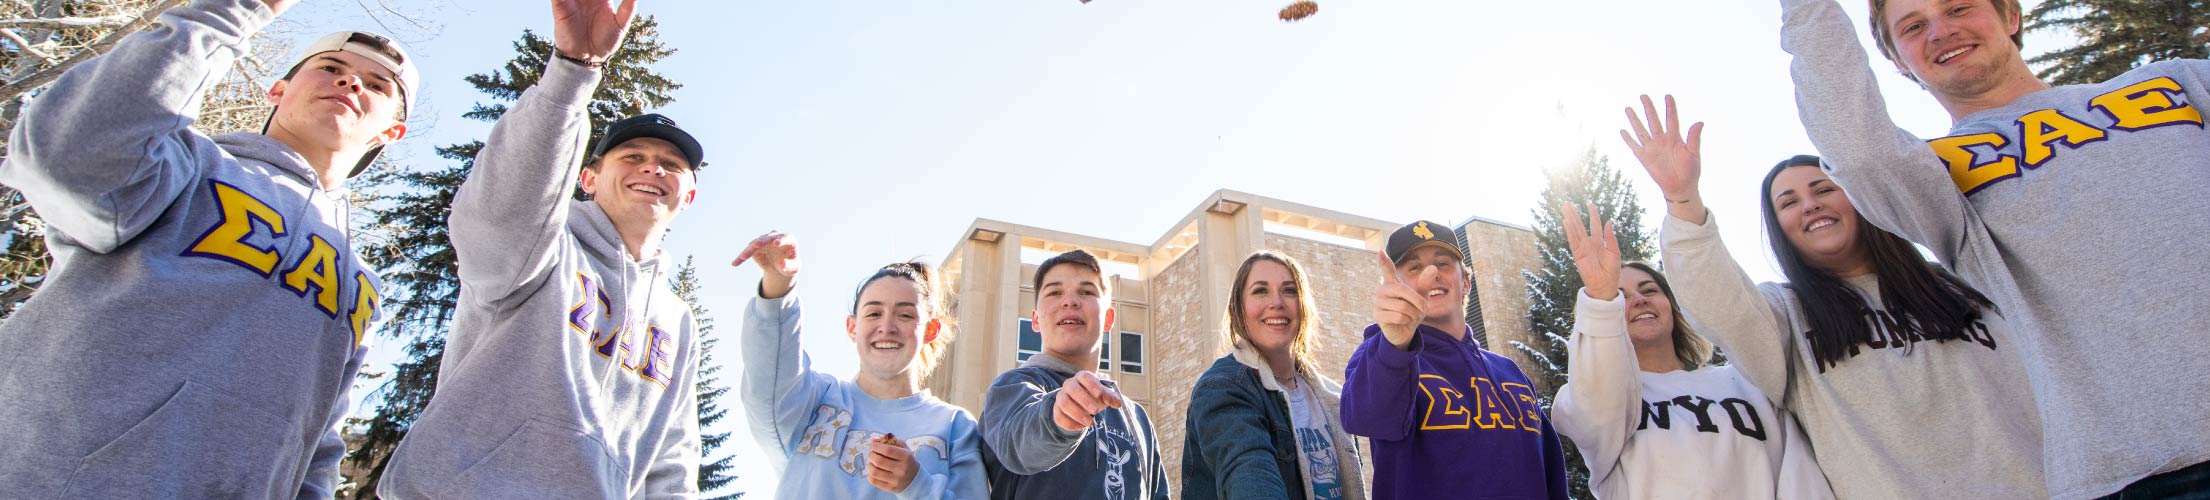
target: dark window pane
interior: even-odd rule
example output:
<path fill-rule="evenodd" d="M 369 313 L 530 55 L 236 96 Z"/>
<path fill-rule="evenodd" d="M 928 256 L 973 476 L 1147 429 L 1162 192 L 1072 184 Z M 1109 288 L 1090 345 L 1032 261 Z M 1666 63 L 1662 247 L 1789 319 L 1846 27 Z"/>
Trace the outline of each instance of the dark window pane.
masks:
<path fill-rule="evenodd" d="M 1036 353 L 1030 352 L 1020 352 L 1017 356 L 1017 360 L 1023 362 L 1027 361 L 1031 357 Z"/>
<path fill-rule="evenodd" d="M 1121 332 L 1120 337 L 1122 346 L 1121 361 L 1131 363 L 1143 363 L 1143 351 L 1142 334 L 1134 332 Z"/>
<path fill-rule="evenodd" d="M 1133 374 L 1143 374 L 1142 366 L 1138 364 L 1123 363 L 1120 370 L 1124 373 Z"/>
<path fill-rule="evenodd" d="M 1018 322 L 1019 327 L 1018 348 L 1025 351 L 1041 351 L 1042 345 L 1040 334 L 1033 326 L 1031 320 L 1027 319 L 1020 319 Z"/>
<path fill-rule="evenodd" d="M 1112 336 L 1109 332 L 1101 336 L 1102 344 L 1099 356 L 1099 370 L 1107 370 L 1111 368 Z"/>

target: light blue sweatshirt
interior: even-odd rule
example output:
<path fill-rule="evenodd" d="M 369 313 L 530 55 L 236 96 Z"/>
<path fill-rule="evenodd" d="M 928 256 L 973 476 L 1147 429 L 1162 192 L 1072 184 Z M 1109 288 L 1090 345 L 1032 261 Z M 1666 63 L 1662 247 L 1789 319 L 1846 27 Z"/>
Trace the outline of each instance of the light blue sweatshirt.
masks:
<path fill-rule="evenodd" d="M 325 188 L 305 159 L 283 143 L 261 134 L 202 135 L 189 128 L 206 92 L 242 53 L 248 37 L 275 18 L 259 0 L 202 0 L 162 13 L 159 27 L 125 37 L 111 52 L 70 69 L 24 108 L 11 136 L 0 182 L 19 190 L 45 220 L 53 264 L 41 290 L 0 327 L 0 498 L 330 498 L 345 445 L 335 430 L 366 349 L 360 345 L 381 320 L 378 275 L 353 251 L 347 191 Z"/>
<path fill-rule="evenodd" d="M 982 499 L 988 497 L 987 480 L 980 456 L 980 440 L 975 419 L 965 411 L 924 392 L 897 400 L 882 400 L 865 393 L 856 384 L 810 368 L 810 357 L 802 351 L 800 331 L 801 310 L 796 292 L 777 299 L 755 299 L 748 307 L 741 343 L 744 360 L 743 400 L 755 439 L 768 451 L 780 474 L 779 499 Z M 868 480 L 870 444 L 888 433 L 911 449 L 921 470 L 901 493 L 892 494 L 876 487 Z"/>

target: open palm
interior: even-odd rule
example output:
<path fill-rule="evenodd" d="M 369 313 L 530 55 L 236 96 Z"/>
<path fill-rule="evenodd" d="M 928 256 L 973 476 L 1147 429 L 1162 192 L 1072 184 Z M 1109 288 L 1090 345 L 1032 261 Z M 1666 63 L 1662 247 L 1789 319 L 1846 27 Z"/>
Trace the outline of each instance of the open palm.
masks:
<path fill-rule="evenodd" d="M 1697 194 L 1701 166 L 1700 145 L 1703 124 L 1699 122 L 1690 126 L 1684 138 L 1674 100 L 1670 95 L 1665 98 L 1666 105 L 1662 122 L 1651 97 L 1645 95 L 1640 98 L 1644 109 L 1639 117 L 1631 107 L 1625 111 L 1633 130 L 1621 130 L 1620 135 L 1669 201 L 1690 198 Z"/>
<path fill-rule="evenodd" d="M 621 46 L 626 29 L 634 16 L 635 0 L 552 0 L 552 7 L 555 20 L 554 39 L 558 50 L 570 57 L 593 62 L 604 62 Z"/>
<path fill-rule="evenodd" d="M 1583 224 L 1581 215 L 1568 205 L 1562 204 L 1557 207 L 1575 266 L 1590 297 L 1608 301 L 1618 295 L 1618 277 L 1622 263 L 1621 251 L 1617 243 L 1615 227 L 1598 212 L 1593 204 L 1588 204 L 1589 224 Z"/>

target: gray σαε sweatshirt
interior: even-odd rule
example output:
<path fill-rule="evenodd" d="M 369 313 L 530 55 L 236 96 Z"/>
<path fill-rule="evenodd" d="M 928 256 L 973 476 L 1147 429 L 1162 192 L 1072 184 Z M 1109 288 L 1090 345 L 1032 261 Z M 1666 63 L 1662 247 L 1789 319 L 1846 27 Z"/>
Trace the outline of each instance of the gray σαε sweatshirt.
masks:
<path fill-rule="evenodd" d="M 202 0 L 162 13 L 159 27 L 127 36 L 109 53 L 72 68 L 26 105 L 13 130 L 0 182 L 20 191 L 46 222 L 46 242 L 54 260 L 37 294 L 0 326 L 0 467 L 0 498 L 330 498 L 345 445 L 335 429 L 349 404 L 347 395 L 367 349 L 359 344 L 381 319 L 378 277 L 351 248 L 347 191 L 325 189 L 305 160 L 283 143 L 259 134 L 202 135 L 189 128 L 205 94 L 246 49 L 247 39 L 275 17 L 256 0 Z"/>
<path fill-rule="evenodd" d="M 1984 310 L 1965 340 L 1934 341 L 1903 334 L 1882 306 L 1876 274 L 1844 279 L 1867 303 L 1873 342 L 1854 346 L 1857 353 L 1821 370 L 1807 339 L 1811 327 L 1797 295 L 1783 283 L 1754 284 L 1719 240 L 1717 225 L 1710 214 L 1702 226 L 1667 215 L 1660 230 L 1661 250 L 1679 306 L 1692 325 L 1728 353 L 1730 361 L 1752 383 L 1798 417 L 1836 499 L 1998 499 L 2045 498 L 2041 465 L 2041 427 L 2017 348 L 2019 336 L 1993 310 Z M 1794 393 L 1788 393 L 1787 363 L 1796 363 Z M 1797 338 L 1792 351 L 1786 343 L 1788 335 Z"/>
<path fill-rule="evenodd" d="M 2044 422 L 2047 491 L 2056 499 L 2085 499 L 2113 493 L 2135 480 L 2210 460 L 2210 343 L 2194 340 L 2210 321 L 2210 301 L 2190 286 L 2210 281 L 2210 268 L 2196 258 L 2210 229 L 2210 218 L 2199 216 L 2210 203 L 2210 140 L 2197 101 L 2210 103 L 2210 60 L 2175 60 L 2147 64 L 2103 83 L 2052 87 L 1958 119 L 1945 137 L 1924 141 L 1894 125 L 1848 17 L 1835 0 L 1783 0 L 1783 47 L 1795 57 L 1792 68 L 1802 122 L 1837 183 L 1843 186 L 1865 219 L 1926 247 L 1993 300 L 2018 330 L 2017 340 Z"/>
<path fill-rule="evenodd" d="M 589 121 L 584 110 L 599 73 L 556 58 L 536 85 L 523 94 L 496 125 L 455 200 L 450 223 L 461 283 L 458 311 L 441 364 L 435 396 L 392 457 L 377 494 L 386 498 L 695 498 L 700 449 L 694 382 L 698 341 L 691 309 L 668 288 L 670 260 L 664 253 L 640 260 L 632 258 L 609 217 L 595 202 L 568 200 L 579 173 Z"/>
<path fill-rule="evenodd" d="M 1081 432 L 1067 432 L 1052 421 L 1052 406 L 1063 382 L 1081 369 L 1047 354 L 1035 354 L 1020 367 L 997 376 L 987 393 L 980 425 L 983 436 L 983 460 L 991 485 L 991 498 L 1003 500 L 1042 498 L 1078 500 L 1165 500 L 1171 492 L 1160 459 L 1156 433 L 1145 409 L 1132 399 L 1122 409 L 1107 408 L 1097 414 L 1095 424 Z M 1117 391 L 1117 384 L 1108 380 L 1100 383 Z"/>

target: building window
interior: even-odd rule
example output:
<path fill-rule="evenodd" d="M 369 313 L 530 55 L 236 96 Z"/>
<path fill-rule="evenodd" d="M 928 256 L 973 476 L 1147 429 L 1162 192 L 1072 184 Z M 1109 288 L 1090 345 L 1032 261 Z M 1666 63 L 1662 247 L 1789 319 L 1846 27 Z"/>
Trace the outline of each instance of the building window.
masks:
<path fill-rule="evenodd" d="M 1143 374 L 1142 332 L 1119 332 L 1118 336 L 1122 345 L 1122 351 L 1120 359 L 1122 372 Z M 1039 331 L 1035 329 L 1032 320 L 1028 318 L 1020 318 L 1018 322 L 1019 332 L 1016 362 L 1024 362 L 1036 355 L 1041 354 L 1043 342 Z M 1102 344 L 1099 354 L 1098 370 L 1102 371 L 1111 370 L 1114 361 L 1113 352 L 1113 335 L 1107 334 L 1101 340 Z"/>
<path fill-rule="evenodd" d="M 1034 328 L 1031 318 L 1022 318 L 1018 320 L 1019 328 L 1017 362 L 1025 362 L 1031 357 L 1041 352 L 1042 345 L 1041 334 Z"/>
<path fill-rule="evenodd" d="M 1143 334 L 1139 332 L 1131 332 L 1125 331 L 1119 333 L 1122 350 L 1120 359 L 1122 372 L 1134 374 L 1143 374 Z"/>
<path fill-rule="evenodd" d="M 1113 343 L 1111 333 L 1101 335 L 1102 345 L 1099 354 L 1098 370 L 1103 371 L 1107 371 L 1111 368 L 1112 355 L 1111 357 Z"/>

